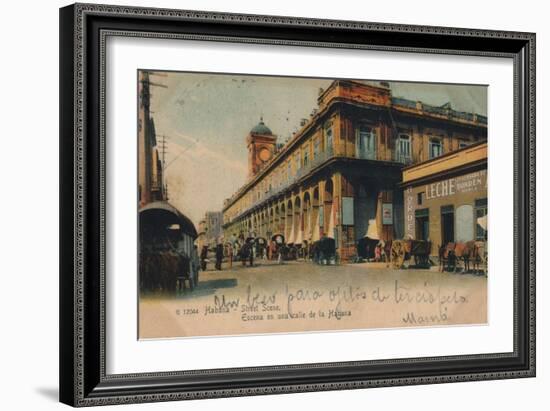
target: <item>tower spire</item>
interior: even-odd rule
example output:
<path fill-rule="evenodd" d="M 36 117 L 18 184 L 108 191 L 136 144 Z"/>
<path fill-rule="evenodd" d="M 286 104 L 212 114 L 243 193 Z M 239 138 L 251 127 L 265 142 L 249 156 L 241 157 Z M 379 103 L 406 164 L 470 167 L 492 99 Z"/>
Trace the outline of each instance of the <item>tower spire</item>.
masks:
<path fill-rule="evenodd" d="M 253 177 L 275 154 L 276 144 L 277 137 L 272 132 L 265 124 L 263 121 L 263 112 L 260 117 L 260 122 L 252 128 L 247 137 L 247 146 L 249 153 L 248 157 L 249 161 L 248 160 L 249 177 Z"/>

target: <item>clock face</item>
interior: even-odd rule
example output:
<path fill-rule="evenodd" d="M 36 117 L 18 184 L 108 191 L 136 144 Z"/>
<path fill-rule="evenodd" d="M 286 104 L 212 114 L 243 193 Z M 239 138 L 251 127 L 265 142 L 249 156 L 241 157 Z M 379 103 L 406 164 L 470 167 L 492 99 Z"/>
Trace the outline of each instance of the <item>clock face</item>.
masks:
<path fill-rule="evenodd" d="M 263 162 L 264 162 L 268 161 L 271 157 L 271 152 L 266 148 L 262 148 L 259 152 L 259 159 Z"/>

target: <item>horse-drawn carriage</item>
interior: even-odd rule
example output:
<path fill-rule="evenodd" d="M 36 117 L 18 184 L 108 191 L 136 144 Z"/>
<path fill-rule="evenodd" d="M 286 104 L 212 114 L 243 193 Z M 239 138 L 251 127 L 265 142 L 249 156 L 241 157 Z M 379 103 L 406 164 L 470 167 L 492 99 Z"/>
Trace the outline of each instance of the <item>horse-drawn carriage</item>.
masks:
<path fill-rule="evenodd" d="M 439 249 L 439 257 L 440 271 L 447 271 L 456 272 L 460 270 L 466 273 L 472 271 L 476 274 L 486 273 L 488 261 L 487 244 L 485 241 L 477 241 L 473 240 L 464 242 L 452 242 L 442 245 Z M 462 268 L 460 266 L 462 262 Z"/>
<path fill-rule="evenodd" d="M 369 261 L 375 258 L 375 247 L 379 244 L 380 240 L 367 237 L 363 237 L 357 241 L 357 255 L 360 259 Z"/>
<path fill-rule="evenodd" d="M 429 258 L 431 250 L 431 242 L 423 240 L 403 239 L 401 240 L 394 240 L 386 244 L 390 250 L 390 259 L 391 263 L 394 268 L 402 268 L 405 262 L 413 258 L 416 267 L 430 268 L 430 262 Z"/>
<path fill-rule="evenodd" d="M 194 226 L 190 220 L 168 203 L 163 201 L 150 203 L 139 210 L 140 250 L 139 260 L 140 288 L 141 292 L 159 291 L 163 293 L 172 293 L 185 288 L 187 282 L 191 290 L 198 284 L 198 256 L 194 246 L 194 241 L 197 236 Z"/>
<path fill-rule="evenodd" d="M 267 241 L 265 238 L 261 237 L 255 237 L 254 242 L 254 247 L 256 251 L 256 253 L 255 257 L 258 258 L 262 258 L 264 255 L 264 253 L 267 253 Z"/>
<path fill-rule="evenodd" d="M 310 254 L 312 261 L 318 264 L 327 265 L 336 263 L 336 244 L 334 239 L 328 237 L 324 237 L 319 240 L 313 243 L 310 249 Z"/>
<path fill-rule="evenodd" d="M 279 259 L 284 260 L 286 256 L 287 252 L 287 248 L 285 244 L 285 238 L 283 234 L 275 234 L 271 236 L 271 242 L 270 246 L 272 247 L 272 259 Z"/>

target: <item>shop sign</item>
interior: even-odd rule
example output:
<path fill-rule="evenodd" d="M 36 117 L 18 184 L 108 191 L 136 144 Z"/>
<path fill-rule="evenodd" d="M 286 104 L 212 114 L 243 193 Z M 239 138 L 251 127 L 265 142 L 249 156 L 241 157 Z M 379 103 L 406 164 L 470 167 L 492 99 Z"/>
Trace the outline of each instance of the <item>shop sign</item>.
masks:
<path fill-rule="evenodd" d="M 342 225 L 354 225 L 354 198 L 352 197 L 342 197 Z"/>
<path fill-rule="evenodd" d="M 427 200 L 445 197 L 457 194 L 461 194 L 483 190 L 487 189 L 487 170 L 481 170 L 481 171 L 429 184 L 425 187 L 425 195 Z"/>
<path fill-rule="evenodd" d="M 391 203 L 383 203 L 382 206 L 382 224 L 385 225 L 392 225 L 393 223 L 393 204 Z"/>

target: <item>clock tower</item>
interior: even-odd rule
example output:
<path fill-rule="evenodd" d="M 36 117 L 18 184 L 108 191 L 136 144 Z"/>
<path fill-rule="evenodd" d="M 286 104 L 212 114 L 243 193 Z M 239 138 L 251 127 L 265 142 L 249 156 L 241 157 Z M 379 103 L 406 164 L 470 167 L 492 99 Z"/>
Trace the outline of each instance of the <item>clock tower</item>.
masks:
<path fill-rule="evenodd" d="M 275 155 L 276 143 L 277 138 L 264 123 L 262 118 L 260 121 L 249 133 L 246 140 L 248 151 L 248 167 L 249 177 L 251 178 L 258 173 L 269 160 Z"/>

